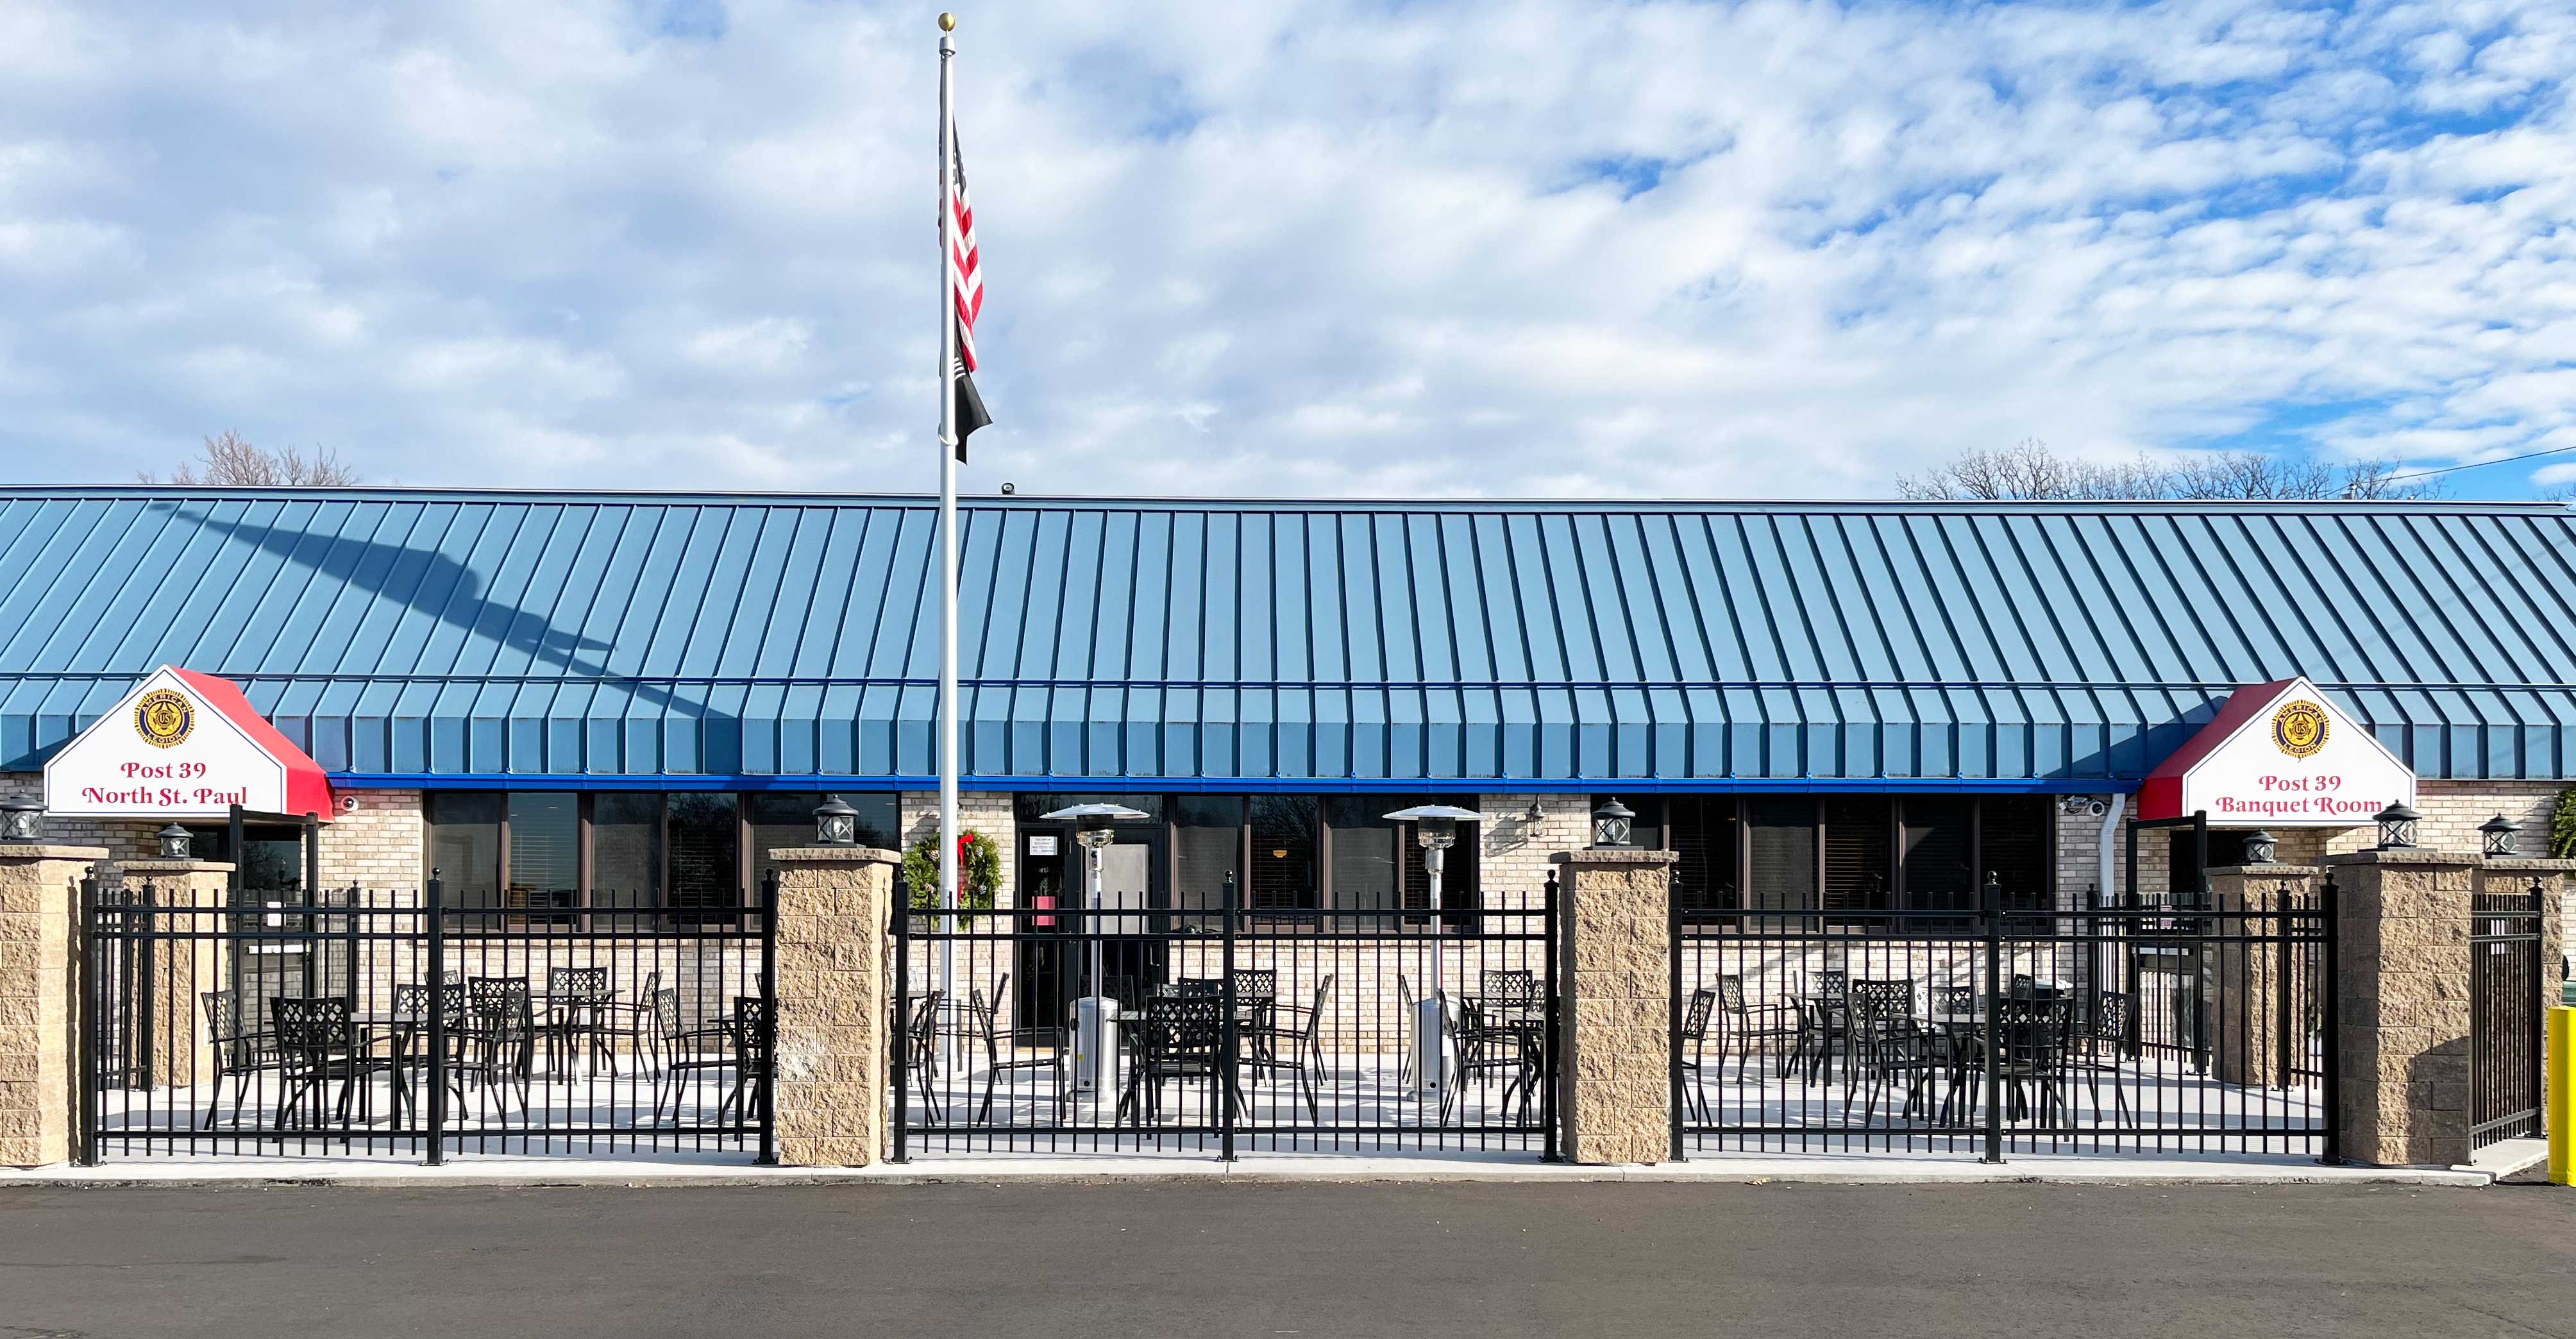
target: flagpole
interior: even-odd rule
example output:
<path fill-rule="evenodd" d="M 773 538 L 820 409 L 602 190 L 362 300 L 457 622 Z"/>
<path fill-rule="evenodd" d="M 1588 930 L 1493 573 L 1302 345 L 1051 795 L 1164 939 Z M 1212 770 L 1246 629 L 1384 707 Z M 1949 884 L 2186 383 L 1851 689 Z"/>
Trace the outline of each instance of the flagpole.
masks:
<path fill-rule="evenodd" d="M 938 200 L 940 258 L 939 281 L 939 411 L 941 595 L 941 650 L 938 719 L 940 909 L 953 914 L 959 907 L 958 603 L 956 363 L 957 349 L 954 236 L 955 227 L 952 63 L 954 15 L 939 15 Z M 954 915 L 943 917 L 939 973 L 943 1009 L 955 1009 L 953 937 L 958 926 Z M 954 1043 L 954 1028 L 939 1033 Z"/>

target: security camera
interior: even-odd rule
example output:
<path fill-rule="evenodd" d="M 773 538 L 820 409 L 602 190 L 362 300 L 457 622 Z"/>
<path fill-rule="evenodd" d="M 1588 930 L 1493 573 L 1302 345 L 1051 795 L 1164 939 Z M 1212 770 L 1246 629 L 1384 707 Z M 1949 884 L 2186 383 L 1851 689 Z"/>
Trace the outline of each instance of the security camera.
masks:
<path fill-rule="evenodd" d="M 1000 491 L 1003 495 L 1007 496 L 1015 494 L 1015 484 L 1011 482 L 1004 482 L 1001 486 Z"/>
<path fill-rule="evenodd" d="M 359 808 L 359 801 L 356 795 L 344 795 L 339 798 L 339 808 L 344 813 L 355 813 Z"/>
<path fill-rule="evenodd" d="M 2062 812 L 2070 816 L 2077 815 L 2096 817 L 2104 816 L 2108 811 L 2108 804 L 2099 797 L 2076 795 L 2068 795 L 2062 801 Z"/>

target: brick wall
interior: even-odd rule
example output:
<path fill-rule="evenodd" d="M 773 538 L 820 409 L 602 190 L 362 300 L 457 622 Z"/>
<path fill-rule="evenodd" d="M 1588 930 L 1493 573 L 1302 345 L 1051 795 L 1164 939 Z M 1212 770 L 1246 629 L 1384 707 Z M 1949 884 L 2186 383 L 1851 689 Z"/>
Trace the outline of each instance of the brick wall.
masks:
<path fill-rule="evenodd" d="M 1478 796 L 1477 810 L 1494 817 L 1481 826 L 1480 883 L 1488 906 L 1536 908 L 1540 904 L 1554 853 L 1585 848 L 1590 842 L 1590 796 L 1579 793 L 1520 794 L 1497 793 Z M 1527 817 L 1534 804 L 1542 816 L 1534 823 Z"/>
<path fill-rule="evenodd" d="M 321 874 L 325 885 L 386 889 L 417 889 L 426 877 L 425 824 L 421 791 L 409 789 L 350 789 L 337 792 L 344 802 L 355 798 L 356 812 L 343 812 L 323 827 L 320 839 Z"/>

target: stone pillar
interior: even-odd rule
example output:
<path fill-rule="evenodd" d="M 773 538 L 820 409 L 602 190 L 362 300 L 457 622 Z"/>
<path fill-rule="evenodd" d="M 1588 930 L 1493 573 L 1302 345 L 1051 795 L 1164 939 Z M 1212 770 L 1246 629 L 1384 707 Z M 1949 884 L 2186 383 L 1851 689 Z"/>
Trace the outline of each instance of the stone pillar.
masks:
<path fill-rule="evenodd" d="M 772 850 L 778 868 L 773 995 L 777 1008 L 774 1123 L 779 1160 L 786 1165 L 865 1166 L 877 1162 L 886 1151 L 888 1127 L 889 922 L 894 874 L 902 858 L 894 851 L 859 847 L 804 847 Z"/>
<path fill-rule="evenodd" d="M 226 906 L 231 862 L 151 859 L 118 862 L 129 890 L 151 887 L 150 905 L 163 910 L 138 914 L 135 925 L 171 937 L 148 940 L 133 980 L 140 997 L 130 1003 L 138 1033 L 137 1053 L 148 1058 L 148 1082 L 154 1087 L 187 1087 L 214 1079 L 213 1039 L 199 997 L 229 988 L 224 942 L 214 936 L 224 928 L 221 916 L 206 913 Z M 151 1006 L 146 1014 L 139 1007 L 147 997 Z M 246 1007 L 245 1016 L 259 1016 Z"/>
<path fill-rule="evenodd" d="M 2470 1065 L 2469 942 L 2472 898 L 2481 860 L 2472 852 L 2404 849 L 2365 851 L 2324 857 L 2340 897 L 2338 976 L 2340 1031 L 2334 1062 L 2339 1066 L 2341 1151 L 2347 1161 L 2381 1165 L 2464 1165 L 2470 1161 L 2469 1079 Z"/>
<path fill-rule="evenodd" d="M 104 848 L 44 845 L 0 845 L 0 1165 L 27 1167 L 69 1161 L 76 1141 L 79 958 L 79 882 L 92 864 L 107 857 Z"/>
<path fill-rule="evenodd" d="M 2306 946 L 2288 943 L 2287 923 L 2276 917 L 2285 907 L 2314 907 L 2315 866 L 2272 864 L 2213 867 L 2207 871 L 2214 908 L 2221 912 L 2251 914 L 2219 918 L 2214 927 L 2220 936 L 2271 942 L 2222 942 L 2212 948 L 2216 1010 L 2210 1021 L 2217 1079 L 2224 1084 L 2269 1088 L 2295 1086 L 2286 1066 L 2304 1046 L 2313 1016 L 2321 1022 L 2323 1002 L 2311 1000 Z"/>
<path fill-rule="evenodd" d="M 1668 900 L 1673 852 L 1635 849 L 1584 849 L 1554 855 L 1565 877 L 1559 898 L 1564 1044 L 1559 1084 L 1566 1156 L 1576 1163 L 1659 1163 L 1671 1152 L 1670 1071 L 1671 954 Z"/>

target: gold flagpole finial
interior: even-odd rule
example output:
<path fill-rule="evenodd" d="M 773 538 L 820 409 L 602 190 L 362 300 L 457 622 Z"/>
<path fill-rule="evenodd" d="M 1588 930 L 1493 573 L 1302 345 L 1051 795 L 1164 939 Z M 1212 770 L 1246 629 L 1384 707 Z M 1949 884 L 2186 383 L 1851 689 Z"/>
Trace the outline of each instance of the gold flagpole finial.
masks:
<path fill-rule="evenodd" d="M 954 14 L 949 12 L 942 12 L 938 18 L 938 25 L 943 32 L 953 32 L 956 26 L 956 18 Z"/>

